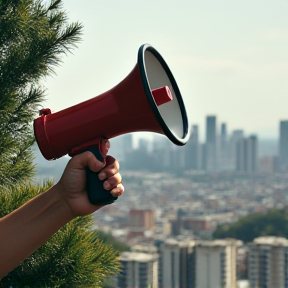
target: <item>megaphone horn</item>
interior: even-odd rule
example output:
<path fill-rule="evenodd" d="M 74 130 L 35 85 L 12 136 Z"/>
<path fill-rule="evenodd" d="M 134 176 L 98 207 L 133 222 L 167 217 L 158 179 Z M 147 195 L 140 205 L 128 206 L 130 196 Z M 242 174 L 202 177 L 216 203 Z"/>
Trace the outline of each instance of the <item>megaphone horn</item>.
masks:
<path fill-rule="evenodd" d="M 178 86 L 168 66 L 158 51 L 150 45 L 144 44 L 138 49 L 138 61 L 134 68 L 127 77 L 112 89 L 98 96 L 55 113 L 51 113 L 50 109 L 41 109 L 40 117 L 34 120 L 34 132 L 40 151 L 47 160 L 56 159 L 68 154 L 72 155 L 81 152 L 89 150 L 101 161 L 106 156 L 101 153 L 100 139 L 108 139 L 131 132 L 144 131 L 165 134 L 175 145 L 185 145 L 189 138 L 188 119 L 184 103 Z M 109 192 L 103 189 L 101 181 L 95 193 L 94 179 L 99 177 L 94 175 L 91 183 L 92 187 L 88 184 L 88 194 L 91 204 L 109 204 L 115 200 Z"/>

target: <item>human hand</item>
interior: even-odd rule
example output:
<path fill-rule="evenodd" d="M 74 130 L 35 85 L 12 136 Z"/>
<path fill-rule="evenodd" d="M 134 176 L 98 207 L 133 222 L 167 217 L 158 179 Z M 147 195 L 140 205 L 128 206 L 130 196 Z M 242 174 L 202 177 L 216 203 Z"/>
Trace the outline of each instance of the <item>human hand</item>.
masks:
<path fill-rule="evenodd" d="M 113 196 L 121 196 L 124 191 L 124 187 L 121 183 L 121 176 L 119 173 L 119 162 L 110 156 L 106 156 L 106 164 L 99 162 L 92 153 L 87 151 L 71 158 L 59 182 L 44 193 L 38 195 L 11 213 L 1 218 L 0 221 L 1 231 L 0 236 L 0 278 L 3 277 L 43 244 L 64 225 L 76 217 L 91 214 L 104 205 L 93 205 L 89 202 L 86 187 L 86 169 L 87 165 L 91 170 L 96 172 L 101 171 L 98 178 L 105 179 L 104 188 L 109 193 L 110 189 Z M 110 147 L 106 145 L 106 149 L 102 155 L 104 156 Z M 108 141 L 103 144 L 109 144 Z M 109 184 L 107 187 L 105 183 Z"/>
<path fill-rule="evenodd" d="M 89 201 L 86 189 L 86 174 L 85 167 L 89 167 L 91 171 L 97 172 L 101 171 L 99 174 L 99 179 L 102 180 L 107 179 L 103 184 L 104 189 L 111 192 L 112 195 L 118 197 L 122 195 L 124 191 L 124 187 L 121 182 L 122 178 L 119 172 L 119 162 L 111 156 L 106 156 L 106 165 L 96 159 L 94 155 L 90 152 L 85 152 L 72 157 L 69 161 L 59 182 L 55 186 L 55 187 L 65 200 L 74 217 L 87 215 L 96 211 L 104 205 L 92 205 Z"/>

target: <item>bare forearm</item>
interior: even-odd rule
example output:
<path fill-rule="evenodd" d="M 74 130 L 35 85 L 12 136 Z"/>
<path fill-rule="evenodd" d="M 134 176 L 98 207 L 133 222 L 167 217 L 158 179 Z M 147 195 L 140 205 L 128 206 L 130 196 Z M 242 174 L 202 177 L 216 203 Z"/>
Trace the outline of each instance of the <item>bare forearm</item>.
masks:
<path fill-rule="evenodd" d="M 60 193 L 58 193 L 56 185 L 46 192 L 34 198 L 10 214 L 0 219 L 0 278 L 4 276 L 16 267 L 26 258 L 49 239 L 53 234 L 69 221 L 73 219 L 72 213 Z"/>

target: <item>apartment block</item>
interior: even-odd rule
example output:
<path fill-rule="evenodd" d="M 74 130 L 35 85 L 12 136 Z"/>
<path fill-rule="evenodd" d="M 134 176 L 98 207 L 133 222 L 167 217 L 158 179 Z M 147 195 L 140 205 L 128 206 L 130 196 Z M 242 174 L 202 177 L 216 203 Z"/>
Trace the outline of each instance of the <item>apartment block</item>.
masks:
<path fill-rule="evenodd" d="M 121 256 L 120 260 L 122 267 L 121 271 L 117 278 L 117 288 L 146 288 L 148 287 L 153 288 L 158 288 L 158 254 L 150 254 L 134 252 L 124 252 Z"/>
<path fill-rule="evenodd" d="M 250 283 L 251 288 L 284 288 L 288 287 L 288 241 L 286 238 L 270 236 L 262 237 L 255 238 L 253 242 L 248 244 L 248 276 Z"/>
<path fill-rule="evenodd" d="M 160 246 L 159 273 L 159 288 L 236 288 L 237 286 L 236 272 L 237 252 L 237 241 L 233 239 L 229 240 L 199 241 L 179 242 L 173 239 L 167 241 Z"/>
<path fill-rule="evenodd" d="M 155 224 L 155 215 L 154 210 L 144 209 L 143 210 L 139 209 L 131 209 L 129 213 L 129 224 L 130 228 L 139 228 L 145 230 L 154 230 Z"/>

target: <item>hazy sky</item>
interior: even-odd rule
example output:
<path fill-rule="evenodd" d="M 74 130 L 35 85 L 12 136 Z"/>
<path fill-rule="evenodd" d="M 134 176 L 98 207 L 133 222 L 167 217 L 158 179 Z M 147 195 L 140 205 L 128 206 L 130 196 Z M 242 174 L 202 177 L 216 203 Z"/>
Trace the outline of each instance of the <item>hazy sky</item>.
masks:
<path fill-rule="evenodd" d="M 136 64 L 138 48 L 145 43 L 149 43 L 157 49 L 166 61 L 175 77 L 185 102 L 190 124 L 199 124 L 202 134 L 205 129 L 205 117 L 209 114 L 217 115 L 219 122 L 228 122 L 228 131 L 243 128 L 247 134 L 256 133 L 262 138 L 271 137 L 278 137 L 278 128 L 280 119 L 288 119 L 288 0 L 176 0 L 113 0 L 63 0 L 64 6 L 70 20 L 82 22 L 84 26 L 82 41 L 72 55 L 63 58 L 63 63 L 56 71 L 57 75 L 49 78 L 43 83 L 47 88 L 47 100 L 44 105 L 55 112 L 98 95 L 113 87 L 126 77 Z"/>

